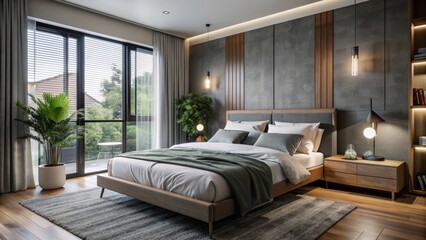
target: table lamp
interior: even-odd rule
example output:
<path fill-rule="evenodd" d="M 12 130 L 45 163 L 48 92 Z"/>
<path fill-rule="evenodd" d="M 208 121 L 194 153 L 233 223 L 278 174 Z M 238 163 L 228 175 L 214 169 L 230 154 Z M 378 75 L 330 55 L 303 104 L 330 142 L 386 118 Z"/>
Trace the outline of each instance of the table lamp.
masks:
<path fill-rule="evenodd" d="M 377 134 L 377 124 L 380 122 L 385 122 L 385 120 L 372 110 L 372 98 L 370 98 L 370 111 L 365 121 L 366 122 L 371 124 L 371 126 L 366 128 L 363 132 L 364 136 L 368 139 L 373 139 L 373 150 L 372 155 L 368 155 L 364 154 L 362 157 L 363 159 L 368 160 L 378 161 L 382 161 L 386 158 L 380 156 L 376 156 L 375 153 L 375 137 Z"/>
<path fill-rule="evenodd" d="M 199 132 L 199 136 L 197 137 L 196 142 L 204 142 L 205 140 L 203 135 L 202 137 L 203 130 L 204 132 L 204 128 L 203 124 L 198 124 L 196 127 L 197 131 Z"/>

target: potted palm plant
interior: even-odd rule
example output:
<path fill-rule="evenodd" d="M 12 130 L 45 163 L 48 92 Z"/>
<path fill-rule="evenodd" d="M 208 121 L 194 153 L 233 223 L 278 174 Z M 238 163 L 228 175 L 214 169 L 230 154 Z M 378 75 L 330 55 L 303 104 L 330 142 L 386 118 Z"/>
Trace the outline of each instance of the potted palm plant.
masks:
<path fill-rule="evenodd" d="M 76 140 L 81 134 L 71 122 L 75 117 L 79 117 L 83 114 L 81 110 L 76 111 L 71 113 L 70 101 L 67 94 L 62 93 L 55 96 L 49 93 L 43 93 L 42 98 L 38 99 L 31 95 L 30 96 L 36 107 L 28 106 L 18 101 L 16 105 L 21 111 L 28 115 L 28 119 L 15 119 L 23 123 L 31 128 L 36 134 L 28 131 L 22 138 L 31 138 L 41 143 L 44 149 L 46 164 L 39 166 L 39 184 L 42 189 L 53 189 L 62 187 L 65 183 L 66 176 L 65 165 L 60 163 L 61 153 L 61 148 L 71 142 Z"/>

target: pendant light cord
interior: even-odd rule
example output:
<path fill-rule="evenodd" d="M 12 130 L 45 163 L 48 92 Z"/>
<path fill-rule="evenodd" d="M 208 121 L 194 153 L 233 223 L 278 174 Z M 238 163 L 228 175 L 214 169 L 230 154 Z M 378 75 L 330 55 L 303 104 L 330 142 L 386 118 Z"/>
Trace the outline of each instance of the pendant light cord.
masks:
<path fill-rule="evenodd" d="M 383 96 L 384 100 L 384 109 L 386 112 L 386 76 L 387 70 L 386 61 L 387 53 L 386 55 L 387 49 L 386 31 L 386 25 L 387 27 L 386 20 L 386 10 L 387 6 L 386 4 L 386 0 L 382 0 L 384 1 L 384 40 L 384 50 L 383 54 L 384 60 L 384 86 L 383 90 L 384 90 Z"/>
<path fill-rule="evenodd" d="M 208 24 L 205 25 L 207 29 L 207 40 L 208 56 L 208 69 L 210 69 L 210 52 L 211 52 L 209 40 L 209 32 L 210 24 L 206 23 Z M 208 70 L 208 77 L 210 77 L 210 70 Z"/>
<path fill-rule="evenodd" d="M 357 26 L 357 22 L 356 11 L 357 13 L 356 7 L 357 3 L 356 5 L 356 0 L 354 0 L 354 31 L 355 29 L 354 34 L 355 32 L 354 37 L 354 46 L 358 45 L 356 44 L 357 36 L 356 38 L 357 34 L 356 31 L 357 27 L 356 24 Z"/>

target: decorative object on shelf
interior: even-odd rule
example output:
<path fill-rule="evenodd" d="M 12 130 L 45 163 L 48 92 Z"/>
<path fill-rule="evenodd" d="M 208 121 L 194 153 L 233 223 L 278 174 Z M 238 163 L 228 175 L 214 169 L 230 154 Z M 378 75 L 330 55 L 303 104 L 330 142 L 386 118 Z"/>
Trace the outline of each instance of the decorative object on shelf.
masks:
<path fill-rule="evenodd" d="M 206 76 L 204 84 L 206 89 L 210 89 L 211 88 L 210 71 L 207 71 L 207 76 Z M 210 53 L 209 38 L 209 32 L 210 24 L 206 24 L 207 32 L 207 42 L 209 50 Z M 207 56 L 210 57 L 210 54 Z"/>
<path fill-rule="evenodd" d="M 426 136 L 420 136 L 419 139 L 419 145 L 426 145 Z"/>
<path fill-rule="evenodd" d="M 417 54 L 416 54 L 413 56 L 414 60 L 425 59 L 426 59 L 426 47 L 421 47 L 423 48 L 418 48 L 417 52 L 419 53 Z"/>
<path fill-rule="evenodd" d="M 361 157 L 366 160 L 382 161 L 386 158 L 380 156 L 376 156 L 375 153 L 375 138 L 377 134 L 377 124 L 380 122 L 385 122 L 385 120 L 372 110 L 372 98 L 370 98 L 370 111 L 365 122 L 370 123 L 371 123 L 371 127 L 366 128 L 363 132 L 364 136 L 368 139 L 372 139 L 373 141 L 373 149 L 372 154 L 367 154 L 368 151 Z"/>
<path fill-rule="evenodd" d="M 207 136 L 207 124 L 212 116 L 213 109 L 213 105 L 212 98 L 205 93 L 191 93 L 181 97 L 176 101 L 177 123 L 182 125 L 182 131 L 186 133 L 189 140 L 192 137 L 199 135 L 199 130 L 197 129 L 197 125 L 202 124 L 204 129 L 203 136 L 205 140 Z"/>
<path fill-rule="evenodd" d="M 354 45 L 352 48 L 352 55 L 351 53 L 352 64 L 351 75 L 354 76 L 358 76 L 359 64 L 358 66 L 359 56 L 359 48 L 356 43 L 356 38 L 357 40 L 356 33 L 356 0 L 354 0 Z"/>
<path fill-rule="evenodd" d="M 356 152 L 353 144 L 349 144 L 348 143 L 347 148 L 345 152 L 344 159 L 351 160 L 356 160 L 357 158 L 357 154 Z"/>
<path fill-rule="evenodd" d="M 54 189 L 62 187 L 65 183 L 66 176 L 65 169 L 65 165 L 60 163 L 61 155 L 61 149 L 81 136 L 84 132 L 74 126 L 76 125 L 70 122 L 83 116 L 82 109 L 71 113 L 70 101 L 66 93 L 62 93 L 55 96 L 49 93 L 43 93 L 42 98 L 38 99 L 31 94 L 30 97 L 36 107 L 28 106 L 18 101 L 16 105 L 21 111 L 28 115 L 28 119 L 15 119 L 23 123 L 31 128 L 37 135 L 30 132 L 26 133 L 22 138 L 31 138 L 39 142 L 43 146 L 45 155 L 46 165 L 39 165 L 39 184 L 42 189 Z"/>
<path fill-rule="evenodd" d="M 417 174 L 417 179 L 421 190 L 425 191 L 426 189 L 425 190 L 426 184 L 426 174 Z"/>
<path fill-rule="evenodd" d="M 200 123 L 200 124 L 197 125 L 196 128 L 199 134 L 199 135 L 196 140 L 196 142 L 205 142 L 205 139 L 203 135 L 204 127 L 204 125 Z"/>

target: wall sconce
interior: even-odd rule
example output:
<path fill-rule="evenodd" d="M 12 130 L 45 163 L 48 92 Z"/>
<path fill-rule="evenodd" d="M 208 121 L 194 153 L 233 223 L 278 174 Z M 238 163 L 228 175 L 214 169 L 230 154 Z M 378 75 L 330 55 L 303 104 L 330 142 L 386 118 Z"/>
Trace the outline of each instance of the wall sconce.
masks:
<path fill-rule="evenodd" d="M 365 154 L 361 157 L 366 160 L 381 161 L 385 160 L 385 158 L 380 156 L 376 156 L 375 153 L 375 138 L 377 134 L 377 123 L 381 122 L 385 122 L 385 120 L 372 110 L 372 100 L 370 97 L 370 111 L 365 121 L 366 122 L 371 124 L 371 127 L 367 127 L 363 132 L 364 136 L 368 139 L 373 139 L 373 149 L 372 154 Z"/>
<path fill-rule="evenodd" d="M 358 76 L 359 64 L 358 66 L 359 56 L 359 48 L 356 43 L 356 4 L 356 0 L 354 0 L 354 39 L 354 45 L 352 49 L 351 60 L 352 61 L 351 74 L 353 76 Z"/>
<path fill-rule="evenodd" d="M 210 89 L 211 87 L 210 73 L 208 70 L 207 75 L 206 79 L 205 77 L 204 84 L 206 89 Z"/>

